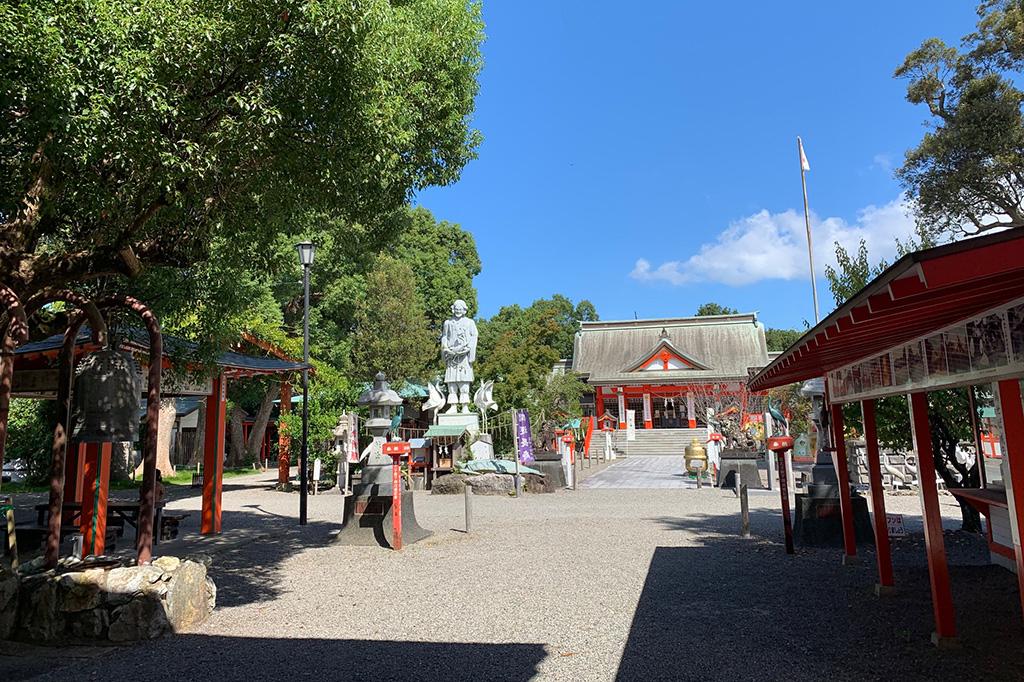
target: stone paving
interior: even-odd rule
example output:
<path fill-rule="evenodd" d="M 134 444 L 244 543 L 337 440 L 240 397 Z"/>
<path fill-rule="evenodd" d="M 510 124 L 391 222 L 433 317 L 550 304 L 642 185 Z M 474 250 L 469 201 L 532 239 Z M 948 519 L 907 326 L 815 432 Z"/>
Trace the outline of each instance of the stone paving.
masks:
<path fill-rule="evenodd" d="M 614 462 L 610 466 L 581 483 L 581 488 L 605 489 L 696 489 L 696 481 L 684 473 L 682 457 L 672 456 L 631 456 Z"/>
<path fill-rule="evenodd" d="M 946 535 L 963 649 L 937 652 L 928 642 L 933 622 L 922 538 L 914 535 L 894 547 L 899 595 L 886 601 L 873 598 L 874 562 L 870 548 L 861 548 L 863 562 L 842 567 L 837 549 L 799 549 L 796 557 L 783 554 L 777 494 L 751 495 L 752 539 L 738 539 L 738 502 L 729 490 L 590 488 L 520 498 L 474 497 L 473 533 L 463 533 L 463 497 L 415 493 L 418 521 L 434 535 L 397 553 L 374 547 L 339 546 L 330 540 L 340 518 L 341 496 L 327 493 L 310 499 L 310 525 L 300 528 L 295 521 L 297 495 L 271 492 L 271 476 L 229 480 L 224 489 L 224 534 L 215 540 L 195 541 L 196 513 L 184 521 L 185 538 L 161 546 L 161 552 L 209 551 L 214 558 L 211 573 L 218 585 L 218 608 L 207 622 L 190 632 L 128 648 L 41 649 L 0 644 L 0 679 L 81 680 L 85 679 L 214 680 L 293 679 L 411 680 L 837 680 L 1022 679 L 1024 660 L 1006 653 L 1024 648 L 1014 576 L 987 564 L 983 538 L 955 533 Z M 174 500 L 168 508 L 197 512 L 201 500 L 196 495 Z M 957 506 L 944 503 L 942 510 L 950 531 L 957 526 Z M 587 473 L 593 480 L 630 461 Z M 905 507 L 912 514 L 917 498 L 905 497 Z"/>

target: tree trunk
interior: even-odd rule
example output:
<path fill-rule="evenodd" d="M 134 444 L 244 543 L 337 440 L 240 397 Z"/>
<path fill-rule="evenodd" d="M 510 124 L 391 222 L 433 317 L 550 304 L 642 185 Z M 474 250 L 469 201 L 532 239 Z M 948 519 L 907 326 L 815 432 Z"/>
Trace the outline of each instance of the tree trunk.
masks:
<path fill-rule="evenodd" d="M 173 476 L 173 469 L 170 458 L 170 449 L 173 428 L 176 417 L 176 404 L 174 399 L 164 399 L 160 401 L 159 416 L 159 426 L 156 459 L 156 469 L 165 477 Z M 141 478 L 144 464 L 144 458 L 135 471 L 136 478 Z"/>
<path fill-rule="evenodd" d="M 204 400 L 198 411 L 199 412 L 197 422 L 196 436 L 194 446 L 188 462 L 188 468 L 196 468 L 201 461 L 203 461 L 205 446 L 206 416 L 206 404 Z"/>
<path fill-rule="evenodd" d="M 980 457 L 976 458 L 975 466 L 969 470 L 957 460 L 955 453 L 959 443 L 952 430 L 939 415 L 929 414 L 929 421 L 931 429 L 933 456 L 936 471 L 942 479 L 947 489 L 974 487 L 980 486 L 980 477 L 979 473 Z M 956 498 L 961 510 L 962 522 L 961 530 L 974 533 L 982 533 L 982 527 L 979 512 L 962 499 Z M 960 481 L 953 474 L 953 470 L 960 474 Z"/>
<path fill-rule="evenodd" d="M 230 432 L 231 437 L 228 458 L 228 466 L 233 467 L 238 467 L 244 465 L 245 450 L 243 421 L 245 414 L 244 410 L 240 406 L 236 405 L 232 407 L 229 418 Z"/>
<path fill-rule="evenodd" d="M 265 434 L 274 405 L 274 400 L 279 396 L 279 382 L 270 382 L 256 415 L 253 427 L 246 445 L 246 453 L 250 459 L 259 461 L 261 448 Z"/>

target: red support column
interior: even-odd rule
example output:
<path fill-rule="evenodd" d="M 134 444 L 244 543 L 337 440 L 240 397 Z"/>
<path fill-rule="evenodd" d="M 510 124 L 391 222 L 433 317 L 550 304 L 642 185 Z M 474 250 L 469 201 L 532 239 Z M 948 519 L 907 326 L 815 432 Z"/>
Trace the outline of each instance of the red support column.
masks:
<path fill-rule="evenodd" d="M 112 453 L 112 443 L 83 443 L 85 451 L 83 473 L 84 482 L 82 500 L 82 509 L 80 517 L 80 529 L 83 536 L 83 556 L 94 555 L 102 555 L 105 551 L 105 545 L 110 472 Z"/>
<path fill-rule="evenodd" d="M 873 524 L 879 582 L 874 589 L 878 596 L 894 592 L 894 580 L 886 517 L 884 495 L 880 466 L 880 455 L 878 442 L 875 403 L 874 399 L 861 402 L 866 446 L 872 509 Z"/>
<path fill-rule="evenodd" d="M 598 420 L 604 415 L 604 405 L 603 401 L 604 399 L 602 387 L 595 387 L 595 415 Z"/>
<path fill-rule="evenodd" d="M 201 527 L 202 534 L 212 534 L 221 532 L 222 503 L 222 485 L 226 420 L 226 392 L 227 378 L 222 374 L 214 379 L 212 394 L 207 397 L 206 412 L 206 424 L 204 449 L 203 492 Z"/>
<path fill-rule="evenodd" d="M 844 551 L 844 563 L 854 562 L 856 555 L 856 543 L 847 456 L 844 434 L 844 424 L 841 404 L 831 405 L 831 420 L 832 424 L 834 448 L 833 459 L 837 475 L 841 516 L 843 529 Z"/>
<path fill-rule="evenodd" d="M 283 486 L 288 483 L 290 476 L 290 435 L 284 418 L 291 412 L 291 383 L 286 381 L 281 384 L 280 393 L 278 429 L 278 485 Z"/>
<path fill-rule="evenodd" d="M 944 546 L 942 523 L 935 480 L 936 476 L 928 415 L 928 402 L 926 393 L 918 392 L 909 395 L 910 417 L 914 447 L 918 459 L 919 485 L 922 506 L 929 571 L 936 629 L 931 640 L 937 645 L 947 645 L 956 641 L 955 613 L 952 598 L 946 554 Z"/>
<path fill-rule="evenodd" d="M 686 397 L 687 403 L 688 427 L 692 429 L 697 427 L 697 422 L 695 412 L 694 395 L 691 391 L 687 391 Z"/>
<path fill-rule="evenodd" d="M 86 447 L 86 443 L 78 443 L 75 447 L 75 455 L 69 455 L 65 466 L 64 499 L 65 503 L 81 503 L 83 499 Z"/>
<path fill-rule="evenodd" d="M 1002 419 L 1004 455 L 1007 459 L 1009 479 L 1006 489 L 1019 588 L 1020 599 L 1024 608 L 1024 553 L 1021 536 L 1024 531 L 1024 406 L 1022 400 L 1020 381 L 1016 379 L 1000 380 L 997 385 L 998 402 Z"/>
<path fill-rule="evenodd" d="M 653 429 L 653 409 L 651 391 L 650 386 L 645 386 L 643 396 L 644 425 L 644 429 Z"/>

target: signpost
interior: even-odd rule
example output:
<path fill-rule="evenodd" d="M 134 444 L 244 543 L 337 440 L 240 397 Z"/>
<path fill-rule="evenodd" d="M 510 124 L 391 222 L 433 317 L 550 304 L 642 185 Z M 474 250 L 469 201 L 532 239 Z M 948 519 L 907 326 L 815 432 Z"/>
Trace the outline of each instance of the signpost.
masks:
<path fill-rule="evenodd" d="M 785 538 L 786 554 L 795 554 L 791 517 L 790 517 L 788 483 L 785 473 L 785 466 L 786 454 L 793 446 L 794 439 L 790 436 L 774 436 L 767 439 L 767 449 L 771 452 L 777 454 L 776 463 L 778 467 L 779 482 Z"/>
<path fill-rule="evenodd" d="M 887 535 L 890 537 L 906 537 L 908 534 L 905 528 L 903 514 L 896 514 L 886 513 Z"/>
<path fill-rule="evenodd" d="M 408 456 L 412 449 L 408 442 L 397 441 L 382 444 L 382 454 L 392 457 L 392 515 L 393 535 L 391 544 L 393 549 L 397 551 L 402 549 L 402 519 L 401 515 L 402 501 L 402 488 L 400 463 L 402 456 Z"/>
<path fill-rule="evenodd" d="M 520 464 L 524 463 L 528 464 L 534 461 L 532 436 L 528 410 L 514 410 L 514 427 L 513 431 L 516 455 L 515 464 L 516 468 L 515 479 L 515 491 L 517 498 L 520 494 L 521 484 Z"/>

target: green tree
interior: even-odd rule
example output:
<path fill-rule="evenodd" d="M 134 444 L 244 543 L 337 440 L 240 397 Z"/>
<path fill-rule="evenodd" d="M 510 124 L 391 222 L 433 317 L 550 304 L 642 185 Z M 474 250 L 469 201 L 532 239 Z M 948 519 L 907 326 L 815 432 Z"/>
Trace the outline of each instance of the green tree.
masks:
<path fill-rule="evenodd" d="M 502 307 L 494 317 L 479 322 L 480 333 L 478 374 L 484 379 L 494 379 L 496 399 L 501 407 L 539 409 L 541 402 L 541 394 L 547 386 L 554 364 L 561 359 L 571 357 L 574 337 L 581 321 L 597 320 L 596 310 L 588 300 L 575 305 L 563 295 L 555 295 L 550 299 L 539 299 L 526 309 L 516 305 Z"/>
<path fill-rule="evenodd" d="M 928 39 L 908 55 L 894 75 L 907 81 L 907 101 L 928 107 L 930 128 L 917 147 L 909 151 L 897 175 L 915 200 L 919 224 L 930 233 L 951 235 L 976 234 L 1000 227 L 1024 226 L 1024 118 L 1021 110 L 1024 94 L 1016 85 L 1024 62 L 1024 8 L 1018 0 L 987 0 L 979 6 L 976 31 L 964 37 L 962 50 L 948 46 L 937 38 Z"/>
<path fill-rule="evenodd" d="M 696 311 L 695 316 L 709 316 L 724 315 L 739 314 L 738 310 L 712 302 L 708 302 L 700 305 Z"/>
<path fill-rule="evenodd" d="M 400 207 L 416 189 L 453 182 L 474 154 L 480 137 L 468 124 L 477 88 L 482 30 L 479 4 L 462 0 L 325 0 L 304 3 L 192 0 L 28 0 L 0 5 L 0 196 L 0 278 L 23 297 L 45 286 L 116 276 L 133 276 L 153 265 L 186 266 L 206 259 L 219 242 L 269 244 L 278 232 L 289 232 L 298 216 L 315 209 L 370 226 Z"/>
<path fill-rule="evenodd" d="M 769 328 L 765 330 L 767 350 L 773 352 L 779 352 L 785 350 L 794 343 L 802 336 L 803 332 L 793 329 L 783 329 Z"/>
<path fill-rule="evenodd" d="M 979 487 L 981 459 L 969 470 L 957 461 L 955 453 L 960 442 L 974 442 L 968 395 L 967 391 L 976 387 L 945 389 L 929 393 L 929 420 L 934 463 L 937 472 L 948 488 Z M 840 245 L 836 244 L 838 269 L 826 267 L 826 275 L 837 306 L 859 291 L 874 277 L 886 268 L 884 261 L 872 266 L 866 245 L 862 239 L 856 256 L 851 258 Z M 880 444 L 900 450 L 912 449 L 911 433 L 907 401 L 904 395 L 879 399 L 876 404 L 876 418 Z M 859 403 L 849 403 L 844 406 L 844 421 L 849 432 L 863 433 L 862 415 Z M 962 530 L 979 533 L 981 529 L 979 514 L 968 504 L 961 502 Z M 913 241 L 898 246 L 901 251 L 912 248 Z"/>
<path fill-rule="evenodd" d="M 459 298 L 467 303 L 469 316 L 474 316 L 477 308 L 477 297 L 473 279 L 482 269 L 473 236 L 458 225 L 444 221 L 438 222 L 427 208 L 417 207 L 402 210 L 396 214 L 397 227 L 395 231 L 398 235 L 395 245 L 391 250 L 394 256 L 412 268 L 431 328 L 439 334 L 443 321 L 450 316 L 450 305 Z"/>
<path fill-rule="evenodd" d="M 414 276 L 409 265 L 386 255 L 381 255 L 367 277 L 365 297 L 360 301 L 355 314 L 356 330 L 352 340 L 353 376 L 369 381 L 380 370 L 394 383 L 409 379 L 422 379 L 436 360 L 438 351 L 415 286 Z"/>

